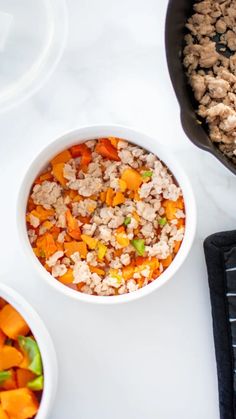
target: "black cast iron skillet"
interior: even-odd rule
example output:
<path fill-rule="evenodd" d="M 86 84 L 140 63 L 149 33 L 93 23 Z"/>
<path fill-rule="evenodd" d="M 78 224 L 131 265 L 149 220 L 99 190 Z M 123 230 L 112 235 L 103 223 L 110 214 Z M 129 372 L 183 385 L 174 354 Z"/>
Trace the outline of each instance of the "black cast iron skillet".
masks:
<path fill-rule="evenodd" d="M 166 53 L 168 66 L 171 79 L 180 107 L 181 113 L 181 121 L 183 129 L 190 140 L 198 147 L 211 153 L 226 167 L 236 175 L 236 165 L 222 153 L 212 142 L 209 138 L 206 125 L 200 122 L 195 111 L 197 105 L 190 87 L 188 84 L 187 77 L 182 62 L 183 61 L 182 52 L 184 44 L 185 26 L 187 19 L 191 16 L 193 3 L 197 0 L 170 0 L 168 7 L 166 19 L 165 34 Z"/>

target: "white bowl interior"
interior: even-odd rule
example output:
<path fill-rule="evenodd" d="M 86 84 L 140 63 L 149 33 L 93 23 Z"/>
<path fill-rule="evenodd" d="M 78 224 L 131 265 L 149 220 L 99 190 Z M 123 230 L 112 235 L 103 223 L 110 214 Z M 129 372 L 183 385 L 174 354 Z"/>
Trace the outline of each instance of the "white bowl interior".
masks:
<path fill-rule="evenodd" d="M 0 296 L 13 306 L 22 316 L 28 324 L 39 346 L 41 353 L 44 371 L 44 388 L 39 410 L 36 417 L 38 419 L 44 419 L 49 418 L 49 414 L 51 410 L 54 400 L 57 387 L 57 380 L 58 372 L 56 355 L 52 341 L 48 332 L 39 316 L 31 306 L 17 293 L 6 285 L 0 283 Z"/>
<path fill-rule="evenodd" d="M 92 126 L 90 127 L 83 127 L 65 134 L 52 142 L 37 156 L 30 166 L 23 180 L 19 195 L 17 209 L 17 224 L 19 228 L 19 236 L 26 254 L 27 258 L 31 260 L 35 268 L 46 281 L 69 297 L 88 302 L 111 304 L 131 301 L 146 295 L 165 284 L 177 271 L 184 261 L 191 247 L 194 238 L 196 227 L 196 208 L 195 201 L 192 189 L 187 177 L 174 157 L 169 154 L 157 141 L 144 134 L 138 132 L 132 129 L 120 126 Z M 163 272 L 159 278 L 146 286 L 134 292 L 117 296 L 96 296 L 84 294 L 73 290 L 62 284 L 51 276 L 40 263 L 32 250 L 27 234 L 25 219 L 26 207 L 29 194 L 34 180 L 53 156 L 75 144 L 91 139 L 112 136 L 121 138 L 138 145 L 155 154 L 169 169 L 182 189 L 185 204 L 186 216 L 186 229 L 183 241 L 179 251 L 170 266 Z"/>

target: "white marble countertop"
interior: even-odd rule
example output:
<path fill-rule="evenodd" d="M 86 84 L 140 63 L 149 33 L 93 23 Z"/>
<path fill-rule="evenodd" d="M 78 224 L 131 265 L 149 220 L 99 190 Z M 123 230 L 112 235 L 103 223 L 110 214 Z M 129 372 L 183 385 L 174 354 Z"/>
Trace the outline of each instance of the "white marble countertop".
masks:
<path fill-rule="evenodd" d="M 50 419 L 218 419 L 218 395 L 208 285 L 202 245 L 205 237 L 214 232 L 236 228 L 236 177 L 226 170 L 215 158 L 193 146 L 183 133 L 179 120 L 179 109 L 169 80 L 165 59 L 163 32 L 167 0 L 68 0 L 69 22 L 69 36 L 62 59 L 52 77 L 32 98 L 8 112 L 0 115 L 0 163 L 1 171 L 0 182 L 1 194 L 0 227 L 2 240 L 0 258 L 1 279 L 23 294 L 37 310 L 45 322 L 54 340 L 58 355 L 60 380 L 56 400 Z M 198 209 L 198 223 L 196 239 L 189 257 L 177 275 L 164 287 L 144 299 L 125 305 L 109 307 L 88 305 L 68 300 L 49 287 L 33 272 L 21 250 L 16 228 L 16 201 L 19 185 L 27 167 L 36 154 L 56 136 L 69 129 L 95 123 L 117 123 L 134 127 L 154 137 L 178 158 L 192 182 Z"/>

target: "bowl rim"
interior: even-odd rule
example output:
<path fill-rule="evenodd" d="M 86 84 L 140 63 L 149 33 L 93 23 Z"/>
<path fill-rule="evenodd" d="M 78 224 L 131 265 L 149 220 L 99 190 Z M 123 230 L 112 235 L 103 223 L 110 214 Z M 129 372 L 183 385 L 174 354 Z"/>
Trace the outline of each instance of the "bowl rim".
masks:
<path fill-rule="evenodd" d="M 16 291 L 7 285 L 0 283 L 0 296 L 15 308 L 23 317 L 29 326 L 39 346 L 43 364 L 44 376 L 44 387 L 41 400 L 36 418 L 39 419 L 46 419 L 51 411 L 56 394 L 58 379 L 58 369 L 57 358 L 53 343 L 48 331 L 41 318 L 32 306 Z"/>
<path fill-rule="evenodd" d="M 32 264 L 40 276 L 55 289 L 76 300 L 92 303 L 105 304 L 123 303 L 133 301 L 151 293 L 165 284 L 171 279 L 183 263 L 187 256 L 191 248 L 195 236 L 197 219 L 196 210 L 196 205 L 193 191 L 187 176 L 175 159 L 163 145 L 159 143 L 153 138 L 143 133 L 132 128 L 121 125 L 108 124 L 100 125 L 83 126 L 65 132 L 48 143 L 37 155 L 31 162 L 25 174 L 19 190 L 16 209 L 17 223 L 19 238 L 25 253 L 26 257 L 30 259 Z M 95 296 L 82 293 L 69 288 L 52 277 L 41 264 L 33 251 L 28 238 L 25 220 L 26 204 L 33 181 L 37 175 L 51 158 L 61 151 L 73 145 L 95 138 L 101 138 L 106 136 L 113 136 L 124 139 L 139 146 L 156 155 L 167 167 L 174 176 L 182 189 L 184 198 L 186 214 L 186 226 L 184 238 L 180 248 L 171 265 L 161 274 L 159 278 L 146 286 L 136 291 L 122 295 L 112 296 Z"/>

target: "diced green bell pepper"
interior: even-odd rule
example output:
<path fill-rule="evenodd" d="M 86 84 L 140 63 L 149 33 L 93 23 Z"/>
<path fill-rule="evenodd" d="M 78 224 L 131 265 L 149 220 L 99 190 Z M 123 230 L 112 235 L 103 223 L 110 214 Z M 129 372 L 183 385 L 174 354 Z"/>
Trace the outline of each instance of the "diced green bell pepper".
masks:
<path fill-rule="evenodd" d="M 33 339 L 29 337 L 19 336 L 18 339 L 19 345 L 23 352 L 25 352 L 29 359 L 30 363 L 28 367 L 28 369 L 34 373 L 39 376 L 42 375 L 43 368 L 42 365 L 42 361 L 40 351 L 37 342 Z"/>
<path fill-rule="evenodd" d="M 138 254 L 138 255 L 143 256 L 145 252 L 145 244 L 144 239 L 133 239 L 131 242 L 132 246 L 134 247 Z"/>
<path fill-rule="evenodd" d="M 43 375 L 42 375 L 38 377 L 33 380 L 32 380 L 27 383 L 27 387 L 32 390 L 35 391 L 39 391 L 43 389 L 44 383 L 44 379 Z"/>

